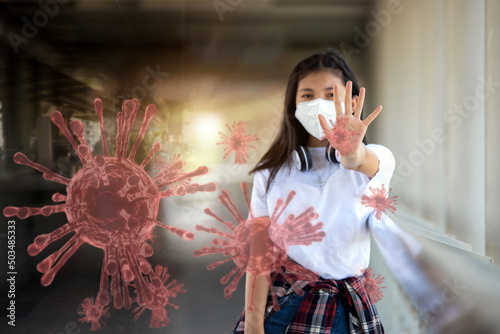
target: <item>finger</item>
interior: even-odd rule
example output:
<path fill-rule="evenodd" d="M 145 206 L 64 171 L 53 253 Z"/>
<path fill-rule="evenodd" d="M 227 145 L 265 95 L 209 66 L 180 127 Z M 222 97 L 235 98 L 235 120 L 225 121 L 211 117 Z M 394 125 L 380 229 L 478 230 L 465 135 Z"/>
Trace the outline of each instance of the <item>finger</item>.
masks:
<path fill-rule="evenodd" d="M 367 126 L 378 116 L 382 109 L 382 106 L 378 106 L 364 121 L 361 121 Z"/>
<path fill-rule="evenodd" d="M 341 105 L 339 89 L 338 85 L 334 85 L 334 99 L 336 115 L 339 116 L 339 115 L 343 115 L 342 105 Z"/>
<path fill-rule="evenodd" d="M 357 103 L 355 109 L 354 117 L 355 117 L 358 119 L 360 119 L 364 102 L 365 94 L 365 89 L 363 86 L 360 90 L 360 92 Z"/>
<path fill-rule="evenodd" d="M 327 122 L 327 121 L 323 115 L 321 114 L 319 114 L 318 117 L 319 121 L 324 133 L 326 134 L 327 132 L 331 131 L 331 129 Z"/>
<path fill-rule="evenodd" d="M 352 113 L 352 81 L 348 81 L 347 83 L 345 97 L 345 102 L 344 100 L 345 108 L 345 115 L 351 115 Z"/>

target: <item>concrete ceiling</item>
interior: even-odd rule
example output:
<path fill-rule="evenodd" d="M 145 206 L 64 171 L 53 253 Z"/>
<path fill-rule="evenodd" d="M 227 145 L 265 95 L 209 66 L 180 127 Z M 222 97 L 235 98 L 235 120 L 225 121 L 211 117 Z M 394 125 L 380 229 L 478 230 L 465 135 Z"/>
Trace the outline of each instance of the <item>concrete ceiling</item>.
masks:
<path fill-rule="evenodd" d="M 273 67 L 277 72 L 291 50 L 319 48 L 326 45 L 334 46 L 344 40 L 352 40 L 354 26 L 364 24 L 374 3 L 372 0 L 181 0 L 133 0 L 129 1 L 107 0 L 58 0 L 68 4 L 60 5 L 53 17 L 49 17 L 47 24 L 40 26 L 36 35 L 26 43 L 19 45 L 20 52 L 16 54 L 7 36 L 11 32 L 22 36 L 23 16 L 33 23 L 33 17 L 42 10 L 37 1 L 0 1 L 0 35 L 3 73 L 11 66 L 25 58 L 32 58 L 43 66 L 45 71 L 54 71 L 58 74 L 49 75 L 62 90 L 73 86 L 76 100 L 86 98 L 77 90 L 91 89 L 108 95 L 110 99 L 131 90 L 144 73 L 145 68 L 157 66 L 173 75 L 177 73 L 186 78 L 195 72 L 202 73 L 235 70 L 247 78 L 260 69 Z M 0 80 L 0 87 L 7 87 L 5 76 Z M 272 71 L 261 70 L 259 75 L 264 76 Z M 283 63 L 283 67 L 288 72 L 291 67 Z"/>

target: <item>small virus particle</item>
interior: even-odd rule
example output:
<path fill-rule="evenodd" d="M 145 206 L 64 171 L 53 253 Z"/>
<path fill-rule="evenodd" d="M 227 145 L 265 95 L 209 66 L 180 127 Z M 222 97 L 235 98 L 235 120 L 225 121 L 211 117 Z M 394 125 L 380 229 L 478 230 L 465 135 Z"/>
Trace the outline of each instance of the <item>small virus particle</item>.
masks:
<path fill-rule="evenodd" d="M 383 298 L 383 293 L 381 289 L 385 289 L 387 287 L 380 287 L 386 277 L 381 277 L 380 273 L 376 278 L 374 273 L 372 276 L 371 268 L 369 268 L 365 270 L 364 269 L 362 278 L 363 282 L 363 287 L 366 294 L 362 298 L 369 298 L 372 303 L 376 303 Z"/>
<path fill-rule="evenodd" d="M 166 160 L 157 155 L 156 155 L 152 161 L 150 163 L 150 171 L 147 173 L 153 178 L 160 173 L 167 164 L 168 164 Z M 170 164 L 171 163 L 178 158 L 178 154 L 172 159 L 170 160 Z"/>
<path fill-rule="evenodd" d="M 334 147 L 339 151 L 341 155 L 346 156 L 352 153 L 354 149 L 354 145 L 356 141 L 360 134 L 361 133 L 355 130 L 349 129 L 348 124 L 348 118 L 342 117 L 337 117 L 336 122 L 333 128 L 327 127 L 323 127 L 324 132 L 326 137 L 329 141 L 333 147 Z M 333 125 L 333 122 L 330 123 Z"/>
<path fill-rule="evenodd" d="M 235 152 L 235 164 L 241 164 L 246 163 L 249 157 L 248 152 L 250 147 L 255 149 L 255 147 L 248 144 L 248 142 L 255 141 L 259 138 L 255 135 L 246 135 L 246 129 L 247 122 L 241 121 L 237 122 L 235 121 L 231 129 L 227 123 L 226 125 L 230 132 L 230 135 L 226 135 L 220 132 L 219 133 L 223 141 L 216 144 L 219 145 L 223 144 L 228 146 L 224 150 L 225 154 L 223 158 L 224 160 L 231 152 Z"/>
<path fill-rule="evenodd" d="M 381 219 L 382 212 L 385 213 L 387 209 L 393 214 L 396 210 L 395 204 L 397 206 L 396 200 L 397 196 L 391 197 L 389 199 L 388 195 L 392 188 L 388 190 L 385 189 L 384 185 L 381 186 L 383 187 L 374 189 L 370 186 L 369 188 L 372 194 L 371 196 L 363 195 L 361 198 L 361 203 L 366 206 L 374 208 L 373 213 L 375 213 L 377 219 Z"/>
<path fill-rule="evenodd" d="M 84 242 L 104 250 L 99 290 L 94 307 L 87 304 L 89 309 L 102 309 L 111 302 L 108 294 L 109 284 L 109 276 L 111 276 L 111 291 L 114 301 L 113 306 L 119 310 L 123 305 L 129 310 L 132 302 L 128 287 L 133 281 L 137 296 L 132 300 L 143 306 L 151 304 L 155 300 L 154 291 L 148 288 L 147 276 L 155 273 L 146 258 L 153 254 L 153 247 L 147 242 L 153 240 L 152 231 L 157 225 L 189 241 L 194 238 L 194 234 L 156 221 L 160 200 L 165 197 L 179 196 L 200 191 L 215 191 L 216 185 L 212 183 L 202 185 L 190 182 L 192 178 L 209 172 L 207 167 L 200 167 L 193 171 L 187 173 L 181 170 L 184 164 L 176 155 L 171 161 L 160 166 L 155 177 L 149 176 L 144 169 L 159 151 L 161 147 L 160 143 L 154 143 L 150 151 L 140 165 L 135 163 L 135 155 L 141 144 L 149 123 L 154 116 L 156 108 L 153 104 L 148 106 L 138 135 L 127 157 L 128 145 L 132 128 L 139 106 L 139 100 L 124 100 L 121 111 L 117 115 L 116 156 L 110 156 L 103 129 L 103 107 L 100 99 L 95 99 L 94 104 L 100 125 L 103 148 L 103 155 L 93 156 L 84 135 L 83 123 L 77 120 L 70 121 L 70 127 L 79 139 L 80 145 L 75 140 L 65 124 L 62 114 L 58 111 L 51 113 L 51 119 L 58 127 L 78 154 L 83 166 L 72 179 L 65 178 L 40 165 L 33 162 L 21 153 L 15 153 L 14 158 L 16 163 L 29 166 L 42 172 L 45 179 L 66 185 L 66 195 L 57 193 L 52 196 L 54 202 L 65 202 L 64 204 L 48 205 L 41 208 L 21 207 L 6 207 L 3 214 L 8 217 L 15 215 L 22 219 L 39 214 L 46 216 L 61 212 L 66 214 L 68 223 L 48 234 L 38 235 L 28 249 L 28 253 L 32 256 L 39 254 L 45 247 L 69 233 L 76 232 L 65 245 L 38 264 L 37 269 L 42 273 L 41 284 L 46 286 L 52 283 L 56 274 L 60 269 Z M 98 323 L 93 320 L 93 327 L 97 328 Z"/>
<path fill-rule="evenodd" d="M 271 217 L 265 217 L 253 218 L 251 211 L 248 219 L 244 219 L 227 193 L 224 189 L 219 197 L 219 202 L 224 205 L 236 221 L 236 225 L 231 222 L 224 220 L 207 208 L 205 212 L 230 229 L 231 233 L 224 232 L 214 228 L 207 228 L 200 225 L 195 226 L 197 230 L 207 232 L 219 236 L 211 241 L 215 247 L 204 247 L 194 252 L 194 256 L 200 256 L 221 253 L 227 258 L 209 265 L 206 269 L 211 270 L 228 261 L 233 261 L 235 266 L 229 273 L 220 280 L 221 284 L 225 284 L 232 280 L 224 290 L 225 298 L 229 299 L 237 287 L 239 281 L 245 272 L 252 274 L 254 278 L 252 286 L 252 295 L 249 305 L 249 310 L 253 310 L 253 299 L 256 276 L 264 275 L 271 285 L 271 272 L 278 272 L 288 279 L 282 267 L 284 267 L 302 279 L 314 281 L 320 276 L 300 266 L 287 256 L 288 247 L 294 245 L 309 245 L 313 242 L 321 242 L 325 235 L 324 231 L 318 232 L 324 225 L 320 222 L 313 225 L 311 221 L 318 218 L 318 214 L 314 212 L 314 208 L 310 207 L 296 217 L 292 215 L 288 216 L 283 224 L 277 224 L 278 219 L 295 195 L 294 191 L 290 192 L 286 200 L 279 199 Z M 248 210 L 250 211 L 250 202 L 247 190 L 247 184 L 243 182 L 241 188 L 244 194 Z M 272 296 L 275 309 L 280 309 L 274 292 Z M 250 249 L 250 238 L 259 241 Z M 303 292 L 297 287 L 298 294 Z M 290 279 L 289 284 L 296 285 Z"/>
<path fill-rule="evenodd" d="M 102 308 L 102 307 L 94 303 L 93 299 L 94 298 L 90 297 L 85 299 L 82 305 L 83 310 L 78 312 L 80 314 L 85 316 L 79 319 L 80 322 L 90 322 L 92 331 L 99 329 L 101 329 L 101 323 L 105 325 L 106 324 L 102 319 L 102 317 L 110 317 L 109 313 L 108 311 L 109 307 Z"/>
<path fill-rule="evenodd" d="M 166 271 L 169 269 L 160 265 L 156 265 L 154 272 L 154 274 L 149 276 L 149 281 L 147 285 L 153 297 L 152 301 L 144 305 L 140 305 L 133 310 L 135 314 L 134 320 L 137 320 L 139 316 L 143 313 L 145 309 L 150 309 L 152 312 L 150 328 L 156 328 L 165 327 L 170 321 L 167 315 L 167 311 L 165 307 L 168 305 L 178 309 L 178 306 L 170 303 L 170 299 L 176 297 L 178 294 L 187 292 L 183 288 L 182 290 L 183 284 L 177 284 L 176 279 L 165 285 L 165 284 L 170 275 Z"/>

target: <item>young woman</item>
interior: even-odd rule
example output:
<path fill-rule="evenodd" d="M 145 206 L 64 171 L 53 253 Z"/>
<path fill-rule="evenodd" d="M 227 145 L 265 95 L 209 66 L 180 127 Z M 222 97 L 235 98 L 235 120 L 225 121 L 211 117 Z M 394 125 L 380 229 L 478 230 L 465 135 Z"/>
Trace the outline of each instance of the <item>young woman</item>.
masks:
<path fill-rule="evenodd" d="M 322 229 L 326 234 L 322 241 L 306 246 L 290 246 L 287 255 L 303 267 L 319 275 L 318 280 L 313 282 L 303 280 L 291 273 L 287 274 L 295 282 L 292 286 L 279 274 L 272 274 L 272 287 L 264 275 L 257 276 L 255 291 L 251 287 L 254 277 L 247 271 L 246 307 L 233 333 L 257 334 L 274 333 L 384 333 L 376 310 L 363 288 L 362 275 L 369 263 L 370 237 L 367 221 L 373 210 L 361 203 L 361 196 L 368 193 L 369 187 L 378 188 L 383 184 L 387 190 L 395 166 L 394 157 L 388 149 L 380 145 L 367 145 L 364 137 L 367 127 L 381 111 L 381 105 L 363 121 L 362 112 L 365 90 L 359 86 L 353 72 L 340 55 L 331 51 L 305 58 L 292 71 L 286 90 L 283 119 L 278 135 L 267 152 L 253 170 L 255 174 L 251 202 L 253 217 L 271 217 L 278 198 L 285 199 L 290 191 L 296 191 L 296 196 L 281 216 L 298 215 L 311 205 L 324 225 Z M 332 140 L 331 147 L 324 134 L 331 132 L 332 124 L 336 126 L 335 130 L 350 134 L 348 138 Z M 278 298 L 279 310 L 272 309 L 271 288 Z M 253 307 L 249 307 L 249 300 L 253 298 Z M 306 292 L 301 295 L 299 288 Z M 250 240 L 254 244 L 260 240 Z"/>

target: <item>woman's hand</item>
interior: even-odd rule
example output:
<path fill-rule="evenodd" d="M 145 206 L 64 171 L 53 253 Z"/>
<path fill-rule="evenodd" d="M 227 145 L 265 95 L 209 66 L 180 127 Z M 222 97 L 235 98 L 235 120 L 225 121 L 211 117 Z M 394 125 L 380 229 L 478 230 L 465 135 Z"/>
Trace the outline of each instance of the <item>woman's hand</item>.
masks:
<path fill-rule="evenodd" d="M 343 114 L 338 85 L 334 85 L 334 99 L 336 114 L 336 122 L 333 128 L 330 127 L 322 114 L 318 115 L 319 120 L 326 137 L 334 148 L 339 151 L 342 156 L 348 157 L 360 155 L 360 150 L 364 148 L 362 141 L 368 126 L 378 115 L 382 111 L 382 106 L 378 106 L 365 120 L 360 120 L 365 94 L 365 89 L 361 87 L 358 101 L 355 106 L 354 113 L 352 110 L 352 81 L 347 82 L 345 97 L 345 114 Z"/>
<path fill-rule="evenodd" d="M 328 125 L 325 118 L 321 115 L 318 116 L 321 125 L 326 137 L 330 143 L 341 155 L 341 163 L 344 168 L 358 171 L 366 175 L 371 178 L 378 172 L 379 165 L 379 161 L 375 153 L 365 147 L 362 141 L 368 126 L 378 115 L 382 111 L 382 106 L 378 106 L 365 120 L 360 120 L 365 94 L 365 89 L 361 88 L 358 100 L 355 106 L 354 112 L 352 112 L 352 82 L 348 81 L 346 88 L 345 101 L 345 114 L 343 114 L 338 85 L 334 85 L 334 98 L 336 113 L 336 122 L 333 128 Z"/>

